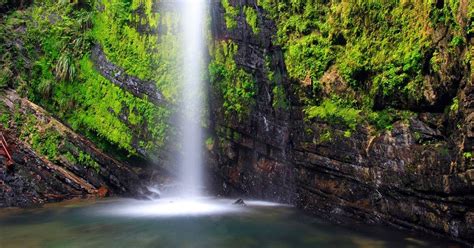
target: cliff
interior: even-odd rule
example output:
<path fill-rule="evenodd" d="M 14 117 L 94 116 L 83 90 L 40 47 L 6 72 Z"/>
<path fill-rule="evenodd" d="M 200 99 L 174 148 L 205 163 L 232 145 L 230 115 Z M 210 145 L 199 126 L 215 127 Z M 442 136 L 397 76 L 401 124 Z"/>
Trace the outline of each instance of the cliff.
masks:
<path fill-rule="evenodd" d="M 209 177 L 212 190 L 221 195 L 266 199 L 294 204 L 300 208 L 325 218 L 341 222 L 349 218 L 371 223 L 383 223 L 449 237 L 467 244 L 474 244 L 474 173 L 473 158 L 474 94 L 472 66 L 474 51 L 474 4 L 467 0 L 441 1 L 320 1 L 223 0 L 210 2 L 209 122 L 204 124 L 209 134 L 203 146 L 207 147 Z M 58 3 L 52 0 L 34 3 L 28 8 L 9 3 L 0 6 L 3 14 L 0 24 L 0 88 L 16 89 L 22 101 L 40 105 L 47 115 L 66 128 L 72 137 L 80 137 L 81 143 L 73 143 L 77 139 L 53 133 L 43 117 L 31 116 L 30 124 L 46 131 L 35 132 L 26 126 L 15 126 L 15 108 L 1 108 L 2 128 L 19 147 L 17 156 L 35 160 L 32 164 L 16 159 L 16 175 L 1 169 L 2 195 L 8 206 L 29 205 L 77 195 L 92 194 L 105 184 L 114 195 L 142 195 L 144 186 L 176 172 L 172 158 L 179 150 L 171 144 L 175 134 L 173 121 L 179 113 L 175 105 L 179 89 L 179 14 L 168 2 L 107 0 Z M 18 189 L 40 186 L 25 198 L 9 193 L 16 183 L 24 185 Z M 35 175 L 51 179 L 51 186 L 44 186 Z M 61 149 L 42 149 L 57 146 Z M 75 148 L 65 145 L 72 142 Z"/>
<path fill-rule="evenodd" d="M 472 162 L 472 51 L 473 4 L 468 1 L 433 2 L 393 1 L 350 2 L 286 1 L 276 3 L 272 1 L 223 0 L 212 4 L 214 47 L 210 66 L 212 122 L 215 134 L 211 152 L 215 161 L 211 166 L 217 175 L 215 179 L 224 194 L 241 194 L 293 203 L 306 211 L 340 222 L 346 217 L 372 223 L 386 223 L 399 227 L 420 230 L 473 244 L 474 168 Z"/>

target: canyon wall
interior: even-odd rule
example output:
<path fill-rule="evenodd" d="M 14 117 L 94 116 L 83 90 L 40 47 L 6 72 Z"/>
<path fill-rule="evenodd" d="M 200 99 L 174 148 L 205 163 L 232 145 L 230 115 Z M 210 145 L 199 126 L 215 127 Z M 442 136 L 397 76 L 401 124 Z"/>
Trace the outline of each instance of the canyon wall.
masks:
<path fill-rule="evenodd" d="M 216 133 L 209 147 L 214 161 L 215 182 L 225 195 L 242 195 L 292 203 L 307 211 L 326 218 L 343 222 L 346 217 L 372 223 L 383 223 L 445 236 L 470 244 L 474 243 L 474 168 L 472 162 L 473 92 L 471 66 L 473 46 L 472 36 L 473 4 L 468 1 L 426 3 L 416 2 L 364 3 L 353 1 L 345 3 L 326 3 L 311 1 L 282 2 L 242 0 L 214 1 L 211 7 L 213 43 L 210 66 L 212 125 Z"/>
<path fill-rule="evenodd" d="M 203 123 L 208 130 L 205 145 L 208 151 L 209 178 L 213 190 L 220 195 L 264 199 L 290 203 L 319 216 L 341 222 L 348 218 L 373 223 L 384 223 L 450 237 L 465 243 L 474 243 L 474 167 L 472 163 L 474 134 L 474 94 L 472 64 L 474 55 L 473 34 L 474 4 L 469 1 L 315 1 L 224 0 L 212 1 L 210 6 L 209 123 Z M 95 192 L 104 184 L 115 195 L 140 195 L 147 191 L 143 186 L 175 171 L 170 157 L 177 149 L 171 145 L 175 132 L 172 128 L 180 76 L 177 72 L 178 15 L 168 2 L 103 0 L 91 5 L 88 1 L 58 4 L 55 0 L 35 3 L 29 8 L 12 13 L 10 1 L 1 11 L 7 11 L 0 22 L 1 88 L 15 89 L 21 97 L 43 107 L 47 117 L 28 114 L 30 125 L 14 126 L 22 108 L 0 105 L 0 123 L 9 140 L 17 142 L 16 171 L 0 170 L 1 192 L 3 206 L 25 206 L 57 200 Z M 75 143 L 75 138 L 64 139 L 51 129 L 50 118 L 72 133 L 80 133 L 81 144 Z M 21 196 L 27 185 L 39 185 L 35 190 Z M 49 186 L 38 181 L 40 177 L 52 179 Z M 73 142 L 74 148 L 64 145 Z"/>

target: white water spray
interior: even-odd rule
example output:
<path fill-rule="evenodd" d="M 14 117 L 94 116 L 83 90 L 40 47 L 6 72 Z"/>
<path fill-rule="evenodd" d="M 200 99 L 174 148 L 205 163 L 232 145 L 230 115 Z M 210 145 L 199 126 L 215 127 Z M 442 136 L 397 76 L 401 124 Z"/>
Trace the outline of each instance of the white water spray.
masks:
<path fill-rule="evenodd" d="M 203 134 L 201 124 L 201 119 L 203 106 L 204 92 L 203 81 L 205 38 L 205 22 L 206 0 L 181 0 L 181 4 L 182 38 L 183 65 L 182 68 L 183 78 L 181 106 L 182 116 L 180 120 L 181 140 L 182 154 L 179 160 L 180 166 L 180 173 L 181 195 L 184 197 L 199 197 L 203 188 L 202 165 L 202 160 Z"/>

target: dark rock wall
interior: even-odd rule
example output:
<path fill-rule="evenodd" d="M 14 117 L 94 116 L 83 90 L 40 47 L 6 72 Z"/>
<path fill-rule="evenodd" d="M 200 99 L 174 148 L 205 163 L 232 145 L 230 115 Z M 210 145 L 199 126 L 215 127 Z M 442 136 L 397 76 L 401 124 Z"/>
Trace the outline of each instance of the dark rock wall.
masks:
<path fill-rule="evenodd" d="M 38 124 L 32 128 L 38 128 L 40 132 L 45 132 L 46 129 L 53 130 L 61 135 L 62 143 L 57 145 L 57 150 L 69 149 L 74 150 L 96 161 L 98 169 L 85 166 L 82 162 L 74 162 L 62 155 L 57 159 L 53 161 L 46 157 L 35 152 L 31 145 L 25 142 L 21 129 L 16 122 L 12 121 L 10 127 L 0 126 L 0 133 L 5 136 L 13 161 L 8 161 L 4 156 L 0 156 L 0 207 L 30 207 L 39 206 L 45 203 L 59 201 L 72 198 L 96 196 L 102 197 L 115 195 L 142 198 L 151 194 L 145 186 L 149 180 L 141 180 L 140 174 L 150 172 L 140 168 L 135 168 L 124 162 L 120 162 L 99 149 L 90 141 L 65 126 L 40 107 L 16 95 L 13 90 L 2 94 L 2 104 L 6 105 L 14 116 L 29 116 L 36 119 Z M 20 122 L 26 121 L 20 118 Z"/>
<path fill-rule="evenodd" d="M 441 113 L 434 108 L 419 111 L 407 121 L 399 121 L 393 124 L 393 130 L 375 134 L 366 127 L 360 127 L 348 138 L 344 136 L 344 129 L 321 122 L 305 122 L 298 98 L 291 81 L 287 78 L 281 48 L 272 45 L 272 38 L 276 30 L 274 24 L 263 16 L 263 10 L 257 7 L 260 23 L 260 33 L 253 34 L 242 12 L 236 16 L 237 27 L 230 30 L 225 27 L 225 10 L 219 1 L 214 1 L 211 7 L 213 36 L 215 40 L 233 40 L 239 47 L 235 60 L 237 65 L 256 77 L 258 88 L 256 103 L 250 115 L 242 121 L 224 116 L 220 108 L 222 100 L 217 92 L 211 88 L 210 99 L 212 124 L 217 142 L 210 148 L 211 168 L 215 173 L 214 182 L 223 194 L 247 196 L 293 203 L 305 210 L 340 222 L 346 217 L 372 223 L 386 223 L 401 227 L 443 235 L 468 243 L 474 243 L 474 169 L 470 156 L 460 156 L 460 151 L 472 151 L 473 125 L 472 101 L 474 94 L 469 71 L 461 67 L 456 67 L 457 61 L 446 65 L 447 77 L 458 79 L 442 81 L 458 83 L 437 89 L 459 97 L 461 112 L 455 116 Z M 272 108 L 273 93 L 265 76 L 265 56 L 271 57 L 271 69 L 280 72 L 291 106 L 287 111 Z M 257 6 L 255 1 L 238 0 L 229 2 L 236 7 Z M 333 136 L 329 142 L 321 139 L 324 130 L 332 130 Z"/>
<path fill-rule="evenodd" d="M 238 51 L 234 58 L 237 66 L 252 74 L 258 83 L 256 101 L 250 116 L 239 121 L 236 116 L 224 116 L 223 104 L 218 92 L 214 89 L 210 90 L 211 129 L 215 131 L 216 141 L 210 152 L 210 163 L 214 176 L 216 188 L 222 191 L 218 193 L 230 195 L 244 195 L 250 197 L 278 200 L 282 202 L 295 203 L 294 167 L 291 162 L 290 147 L 290 127 L 291 113 L 287 111 L 275 110 L 272 106 L 272 91 L 271 84 L 265 74 L 265 57 L 269 57 L 271 67 L 283 73 L 280 68 L 284 68 L 282 54 L 279 48 L 272 45 L 271 40 L 274 30 L 272 22 L 265 20 L 258 35 L 253 34 L 251 29 L 246 25 L 245 16 L 239 15 L 236 19 L 239 27 L 228 31 L 224 23 L 224 11 L 219 2 L 213 2 L 210 10 L 213 19 L 212 32 L 215 40 L 225 40 L 230 39 L 238 45 Z M 238 3 L 244 4 L 245 0 Z"/>

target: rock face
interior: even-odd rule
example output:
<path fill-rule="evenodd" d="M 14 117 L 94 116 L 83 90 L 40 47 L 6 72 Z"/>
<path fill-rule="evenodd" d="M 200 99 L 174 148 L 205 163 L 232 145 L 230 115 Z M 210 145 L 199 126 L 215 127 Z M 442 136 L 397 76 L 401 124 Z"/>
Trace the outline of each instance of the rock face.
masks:
<path fill-rule="evenodd" d="M 434 89 L 450 93 L 433 95 L 458 95 L 460 111 L 455 115 L 439 112 L 447 105 L 446 101 L 436 100 L 432 107 L 420 107 L 408 121 L 396 121 L 391 130 L 378 133 L 360 125 L 350 137 L 345 136 L 343 128 L 320 121 L 305 122 L 296 91 L 292 91 L 291 81 L 287 78 L 281 49 L 271 43 L 276 28 L 262 13 L 262 9 L 257 8 L 260 32 L 255 34 L 247 23 L 242 12 L 235 16 L 236 27 L 230 30 L 226 26 L 226 11 L 220 2 L 214 2 L 211 7 L 213 22 L 212 29 L 215 40 L 231 40 L 238 45 L 238 51 L 234 58 L 236 65 L 255 76 L 258 87 L 256 102 L 249 116 L 240 121 L 236 118 L 224 116 L 222 109 L 222 97 L 212 88 L 210 100 L 212 124 L 217 142 L 210 149 L 211 159 L 209 163 L 214 174 L 214 183 L 221 194 L 263 198 L 296 204 L 300 208 L 328 219 L 340 221 L 347 217 L 371 223 L 386 223 L 398 227 L 418 230 L 448 237 L 469 244 L 474 244 L 474 168 L 469 151 L 473 149 L 474 124 L 473 109 L 474 89 L 468 81 L 472 80 L 469 73 L 461 68 L 453 68 L 454 62 L 441 69 L 454 74 L 457 84 Z M 265 75 L 268 57 L 270 57 L 270 67 L 281 75 L 282 85 L 289 94 L 290 107 L 285 110 L 273 108 L 272 101 L 275 95 L 271 88 L 271 84 Z M 229 1 L 240 10 L 245 6 L 257 6 L 254 0 Z M 329 129 L 333 132 L 331 139 L 323 139 L 324 132 Z"/>
<path fill-rule="evenodd" d="M 84 162 L 71 160 L 62 155 L 54 162 L 34 152 L 31 146 L 19 137 L 23 135 L 15 123 L 11 121 L 11 126 L 7 129 L 0 125 L 0 131 L 5 135 L 14 163 L 8 167 L 6 158 L 0 156 L 0 207 L 29 207 L 38 206 L 48 202 L 53 202 L 73 198 L 94 196 L 103 197 L 107 195 L 117 195 L 142 198 L 150 193 L 144 186 L 146 181 L 141 181 L 137 173 L 130 166 L 116 160 L 98 149 L 92 142 L 77 134 L 52 117 L 41 108 L 25 99 L 19 98 L 13 91 L 9 91 L 2 99 L 9 108 L 18 115 L 29 116 L 38 120 L 39 124 L 29 128 L 52 129 L 61 134 L 62 144 L 56 144 L 58 150 L 71 149 L 70 152 L 80 152 L 81 157 L 87 156 L 98 164 L 96 169 L 86 166 Z"/>
<path fill-rule="evenodd" d="M 92 58 L 97 71 L 111 82 L 133 94 L 135 96 L 141 98 L 148 97 L 149 101 L 157 105 L 162 105 L 166 103 L 162 95 L 156 87 L 156 83 L 151 81 L 147 81 L 141 80 L 137 78 L 126 74 L 126 73 L 123 69 L 108 61 L 100 46 L 96 45 L 93 49 L 92 54 Z"/>
<path fill-rule="evenodd" d="M 219 3 L 213 3 L 211 12 L 214 24 L 212 29 L 215 39 L 220 40 L 230 39 L 238 45 L 238 52 L 234 58 L 237 65 L 254 76 L 258 83 L 256 101 L 251 115 L 239 121 L 237 116 L 225 116 L 222 107 L 223 103 L 219 93 L 211 89 L 210 98 L 211 122 L 211 129 L 215 130 L 216 144 L 210 152 L 210 165 L 213 172 L 215 188 L 220 189 L 222 194 L 231 195 L 241 195 L 275 200 L 291 203 L 295 202 L 295 188 L 294 175 L 296 171 L 291 160 L 290 143 L 290 112 L 282 110 L 275 110 L 272 106 L 272 91 L 271 82 L 266 78 L 266 74 L 264 69 L 266 56 L 272 58 L 269 64 L 278 70 L 284 66 L 281 52 L 277 47 L 273 47 L 270 41 L 274 30 L 271 21 L 265 22 L 257 36 L 253 35 L 250 27 L 245 25 L 245 20 L 243 16 L 237 16 L 238 28 L 227 31 L 223 17 L 225 13 Z"/>

